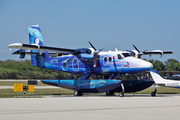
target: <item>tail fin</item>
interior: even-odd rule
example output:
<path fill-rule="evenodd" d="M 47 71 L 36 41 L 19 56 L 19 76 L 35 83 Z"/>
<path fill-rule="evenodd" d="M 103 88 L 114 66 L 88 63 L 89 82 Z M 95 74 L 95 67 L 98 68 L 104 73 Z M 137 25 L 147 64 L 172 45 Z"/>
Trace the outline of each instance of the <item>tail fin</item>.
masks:
<path fill-rule="evenodd" d="M 28 26 L 29 36 L 29 40 L 30 44 L 38 45 L 43 46 L 45 46 L 45 43 L 42 36 L 40 29 L 38 25 L 33 25 L 29 27 Z M 37 66 L 43 68 L 45 68 L 45 62 L 49 57 L 48 52 L 43 52 L 42 54 L 36 55 L 31 55 L 31 61 L 33 66 Z M 40 54 L 40 51 L 33 50 L 30 52 L 39 52 Z"/>
<path fill-rule="evenodd" d="M 29 40 L 30 44 L 34 44 L 38 45 L 45 46 L 45 44 L 41 33 L 40 29 L 38 25 L 32 25 L 34 26 L 30 26 L 28 29 L 29 33 Z"/>
<path fill-rule="evenodd" d="M 150 73 L 152 77 L 156 84 L 163 83 L 166 81 L 165 79 L 160 76 L 157 72 L 158 71 L 152 70 L 151 69 Z"/>

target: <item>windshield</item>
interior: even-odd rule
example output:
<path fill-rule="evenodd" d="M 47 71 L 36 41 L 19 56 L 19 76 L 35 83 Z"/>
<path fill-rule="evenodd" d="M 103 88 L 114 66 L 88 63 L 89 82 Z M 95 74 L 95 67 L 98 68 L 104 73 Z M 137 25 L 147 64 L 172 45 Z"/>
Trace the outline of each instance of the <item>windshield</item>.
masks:
<path fill-rule="evenodd" d="M 129 53 L 123 53 L 121 54 L 125 57 L 131 57 L 131 54 Z"/>

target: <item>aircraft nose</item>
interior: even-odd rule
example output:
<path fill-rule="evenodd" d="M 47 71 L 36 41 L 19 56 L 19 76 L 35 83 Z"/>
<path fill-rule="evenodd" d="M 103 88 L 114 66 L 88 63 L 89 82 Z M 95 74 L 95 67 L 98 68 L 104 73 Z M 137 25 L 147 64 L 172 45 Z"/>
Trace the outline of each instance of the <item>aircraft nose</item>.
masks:
<path fill-rule="evenodd" d="M 149 62 L 145 61 L 143 61 L 143 67 L 147 68 L 148 70 L 152 70 L 153 68 L 153 64 Z"/>

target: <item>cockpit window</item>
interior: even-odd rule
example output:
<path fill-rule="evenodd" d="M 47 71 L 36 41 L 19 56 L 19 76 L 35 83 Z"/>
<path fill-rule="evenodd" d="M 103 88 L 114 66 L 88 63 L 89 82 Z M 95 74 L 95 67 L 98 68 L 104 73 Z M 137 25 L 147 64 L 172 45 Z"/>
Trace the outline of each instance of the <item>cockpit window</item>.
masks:
<path fill-rule="evenodd" d="M 135 53 L 133 53 L 135 52 L 131 53 L 131 56 L 135 57 Z"/>
<path fill-rule="evenodd" d="M 125 57 L 130 57 L 132 55 L 129 53 L 123 53 L 121 54 Z"/>
<path fill-rule="evenodd" d="M 120 54 L 117 54 L 118 59 L 123 59 Z"/>
<path fill-rule="evenodd" d="M 86 53 L 89 54 L 91 53 L 91 50 L 86 50 Z"/>

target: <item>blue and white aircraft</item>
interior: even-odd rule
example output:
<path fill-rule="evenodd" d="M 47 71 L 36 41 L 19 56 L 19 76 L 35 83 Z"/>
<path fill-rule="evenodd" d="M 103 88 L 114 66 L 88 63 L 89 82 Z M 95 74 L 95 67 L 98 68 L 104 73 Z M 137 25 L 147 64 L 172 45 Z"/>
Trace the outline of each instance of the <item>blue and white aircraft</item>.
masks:
<path fill-rule="evenodd" d="M 153 54 L 171 54 L 173 51 L 154 51 L 150 52 L 144 51 L 142 53 L 134 46 L 137 52 L 133 51 L 117 51 L 119 50 L 113 51 L 103 52 L 102 49 L 98 50 L 89 42 L 92 48 L 69 49 L 63 48 L 46 46 L 42 37 L 40 29 L 38 25 L 33 25 L 28 28 L 29 34 L 29 40 L 30 44 L 16 43 L 11 44 L 6 47 L 10 48 L 14 48 L 21 49 L 12 54 L 20 54 L 20 58 L 24 58 L 26 54 L 31 56 L 32 65 L 43 68 L 50 69 L 67 72 L 72 73 L 70 77 L 65 80 L 42 80 L 44 83 L 62 87 L 74 90 L 74 95 L 82 95 L 82 93 L 86 92 L 90 93 L 95 92 L 95 93 L 100 92 L 106 92 L 107 95 L 111 95 L 115 92 L 121 92 L 119 96 L 123 96 L 125 91 L 128 92 L 134 92 L 142 90 L 152 85 L 153 83 L 152 81 L 144 80 L 139 81 L 137 80 L 117 80 L 117 76 L 128 73 L 135 73 L 152 70 L 153 65 L 149 62 L 135 57 L 138 57 L 144 54 L 152 55 Z M 98 79 L 94 80 L 90 80 L 90 76 L 93 74 L 100 75 L 108 76 L 108 79 L 104 80 Z M 85 75 L 75 80 L 70 79 L 76 74 L 81 74 Z M 112 81 L 112 77 L 116 77 L 113 79 Z"/>

